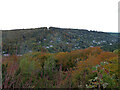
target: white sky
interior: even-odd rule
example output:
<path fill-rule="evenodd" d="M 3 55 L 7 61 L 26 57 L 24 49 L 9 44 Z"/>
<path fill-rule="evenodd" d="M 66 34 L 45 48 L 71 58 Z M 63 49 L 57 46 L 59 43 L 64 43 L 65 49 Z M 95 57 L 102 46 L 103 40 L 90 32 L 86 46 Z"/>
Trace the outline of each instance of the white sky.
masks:
<path fill-rule="evenodd" d="M 0 0 L 0 30 L 20 29 L 25 28 L 31 28 L 44 27 L 48 27 L 52 26 L 54 27 L 69 28 L 73 28 L 93 30 L 99 31 L 110 32 L 118 32 L 118 1 L 120 0 Z"/>

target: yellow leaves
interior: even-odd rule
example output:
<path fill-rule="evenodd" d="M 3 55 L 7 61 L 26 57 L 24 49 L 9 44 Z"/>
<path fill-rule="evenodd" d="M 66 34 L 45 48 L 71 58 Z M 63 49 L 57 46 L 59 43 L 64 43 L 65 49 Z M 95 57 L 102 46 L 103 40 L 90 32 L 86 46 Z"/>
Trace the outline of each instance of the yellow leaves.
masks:
<path fill-rule="evenodd" d="M 99 56 L 102 61 L 109 61 L 109 59 L 117 56 L 117 55 L 111 52 L 102 52 Z"/>
<path fill-rule="evenodd" d="M 72 74 L 72 76 L 73 82 L 77 82 L 77 78 L 75 78 L 79 76 L 80 78 L 80 75 L 85 75 L 83 74 L 88 73 L 87 75 L 89 75 L 87 76 L 91 75 L 92 71 L 92 67 L 98 65 L 100 65 L 100 62 L 104 62 L 106 61 L 109 63 L 103 66 L 101 66 L 101 68 L 105 68 L 106 70 L 110 71 L 111 75 L 113 74 L 118 75 L 118 56 L 115 54 L 111 52 L 103 52 L 98 46 L 97 48 L 93 47 L 94 48 L 88 48 L 84 50 L 82 50 L 81 55 L 79 55 L 82 60 L 77 62 L 76 68 L 71 72 Z M 78 52 L 73 51 L 76 53 Z M 86 55 L 86 59 L 85 57 Z M 98 68 L 99 70 L 99 67 Z"/>
<path fill-rule="evenodd" d="M 111 74 L 115 73 L 113 74 L 118 74 L 118 57 L 114 57 L 108 60 L 108 62 L 109 64 L 104 66 L 104 68 L 105 68 L 110 71 Z"/>
<path fill-rule="evenodd" d="M 55 57 L 56 60 L 58 60 L 57 64 L 62 64 L 63 66 L 64 67 L 69 66 L 69 65 L 74 63 L 73 59 L 71 57 L 70 53 L 66 52 L 62 52 L 58 53 Z"/>
<path fill-rule="evenodd" d="M 41 64 L 40 62 L 36 61 L 35 64 L 35 69 L 37 69 L 41 70 L 42 69 Z"/>

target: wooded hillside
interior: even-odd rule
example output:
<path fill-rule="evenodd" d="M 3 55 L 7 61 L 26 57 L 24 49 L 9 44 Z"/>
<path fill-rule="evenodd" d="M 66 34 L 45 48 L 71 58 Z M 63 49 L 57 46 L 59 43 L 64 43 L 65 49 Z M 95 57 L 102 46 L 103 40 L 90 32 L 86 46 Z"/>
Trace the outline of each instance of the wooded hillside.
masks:
<path fill-rule="evenodd" d="M 54 53 L 58 52 L 73 51 L 71 50 L 84 49 L 90 47 L 100 46 L 103 50 L 108 51 L 113 51 L 118 48 L 118 43 L 119 45 L 118 38 L 118 33 L 113 33 L 115 34 L 109 33 L 93 31 L 90 31 L 82 29 L 72 29 L 60 28 L 50 27 L 49 29 L 45 27 L 42 28 L 24 29 L 18 30 L 2 31 L 2 32 L 3 54 L 23 54 L 29 52 L 33 52 L 38 51 Z"/>

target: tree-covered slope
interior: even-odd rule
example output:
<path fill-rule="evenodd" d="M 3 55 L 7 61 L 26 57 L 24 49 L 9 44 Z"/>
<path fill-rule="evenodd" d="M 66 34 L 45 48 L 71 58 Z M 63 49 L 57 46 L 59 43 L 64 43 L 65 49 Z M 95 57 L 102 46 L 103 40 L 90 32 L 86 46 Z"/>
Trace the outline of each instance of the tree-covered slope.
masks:
<path fill-rule="evenodd" d="M 53 27 L 47 28 L 48 27 L 44 27 L 42 28 L 38 28 L 26 29 L 10 30 L 2 31 L 2 35 L 3 53 L 6 54 L 12 54 L 14 53 L 21 54 L 29 52 L 39 51 L 46 52 L 54 53 L 57 52 L 61 52 L 70 51 L 78 49 L 83 49 L 88 47 L 92 47 L 99 46 L 103 49 L 107 51 L 112 51 L 118 48 L 118 38 L 114 33 L 114 35 L 110 33 L 100 32 L 94 31 L 90 31 L 82 29 L 76 29 L 58 28 Z M 116 34 L 118 34 L 117 32 Z"/>

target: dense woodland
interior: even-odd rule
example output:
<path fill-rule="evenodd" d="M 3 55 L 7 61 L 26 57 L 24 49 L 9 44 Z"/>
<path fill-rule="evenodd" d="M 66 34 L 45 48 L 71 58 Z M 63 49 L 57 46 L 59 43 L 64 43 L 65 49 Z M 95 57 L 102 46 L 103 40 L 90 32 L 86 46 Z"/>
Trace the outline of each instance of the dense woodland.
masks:
<path fill-rule="evenodd" d="M 42 28 L 28 29 L 15 30 L 7 31 L 2 31 L 2 36 L 3 44 L 2 42 L 3 48 L 2 46 L 3 54 L 26 54 L 24 53 L 30 52 L 43 51 L 53 53 L 59 52 L 63 52 L 67 51 L 69 52 L 73 50 L 82 49 L 84 49 L 90 47 L 100 46 L 103 50 L 108 51 L 113 51 L 118 48 L 118 43 L 119 33 L 109 33 L 93 31 L 90 30 L 90 31 L 82 29 L 68 29 L 60 28 L 50 27 L 49 29 L 45 27 Z"/>
<path fill-rule="evenodd" d="M 119 68 L 119 59 L 120 55 L 119 42 L 119 33 L 107 33 L 94 31 L 90 31 L 81 29 L 70 29 L 58 28 L 50 27 L 49 29 L 45 27 L 41 28 L 39 28 L 24 30 L 19 30 L 3 31 L 2 34 L 2 87 L 5 88 L 94 88 L 98 89 L 109 88 L 119 88 L 119 82 L 120 84 L 119 77 L 120 79 L 119 71 L 118 66 Z"/>
<path fill-rule="evenodd" d="M 119 76 L 120 76 L 118 72 L 118 52 L 120 56 L 120 53 L 117 49 L 113 52 L 106 52 L 99 48 L 101 47 L 91 47 L 86 49 L 80 50 L 76 50 L 69 52 L 50 53 L 38 52 L 24 54 L 24 56 L 18 56 L 14 55 L 6 57 L 3 57 L 2 73 L 3 83 L 3 88 L 102 88 L 119 88 Z"/>

